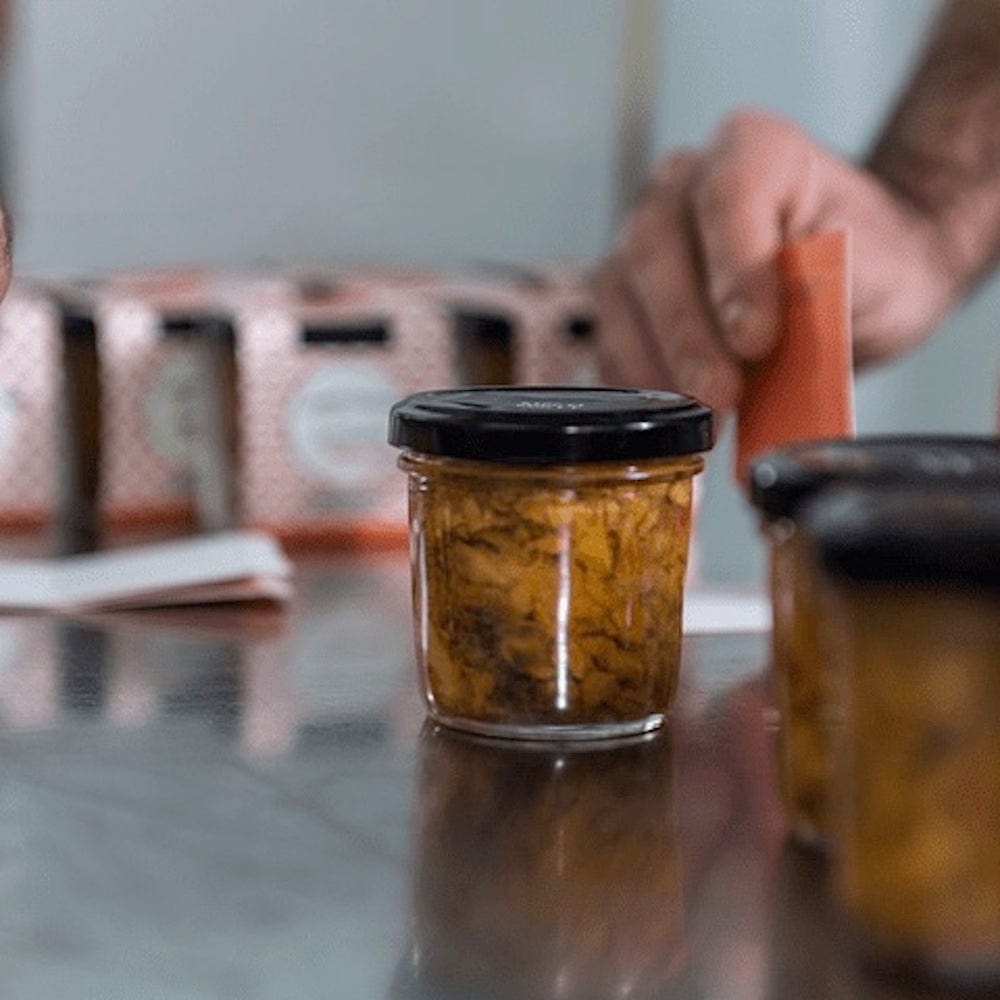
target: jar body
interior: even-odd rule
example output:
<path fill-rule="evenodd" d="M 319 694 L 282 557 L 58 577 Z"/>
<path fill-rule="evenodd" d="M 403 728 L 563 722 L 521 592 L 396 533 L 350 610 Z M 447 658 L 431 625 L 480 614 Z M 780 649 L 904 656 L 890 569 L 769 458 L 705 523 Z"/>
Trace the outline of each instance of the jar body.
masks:
<path fill-rule="evenodd" d="M 691 480 L 703 462 L 697 457 L 629 463 L 584 463 L 574 466 L 516 466 L 405 454 L 400 464 L 408 472 L 417 656 L 429 714 L 443 724 L 483 734 L 537 739 L 613 738 L 652 730 L 662 723 L 674 697 L 680 654 L 682 595 L 690 528 Z"/>
<path fill-rule="evenodd" d="M 790 520 L 778 519 L 765 524 L 765 533 L 770 543 L 772 607 L 772 688 L 780 719 L 776 742 L 781 796 L 787 820 L 796 841 L 815 850 L 827 847 L 829 831 L 828 803 L 832 768 L 832 741 L 835 722 L 834 691 L 820 637 L 823 596 L 815 563 L 806 539 Z"/>
<path fill-rule="evenodd" d="M 957 981 L 1000 980 L 1000 715 L 1000 594 L 987 592 L 842 583 L 836 587 L 837 673 L 843 685 L 845 728 L 838 754 L 835 833 L 838 844 L 835 884 L 846 909 L 858 925 L 872 955 L 883 962 Z"/>

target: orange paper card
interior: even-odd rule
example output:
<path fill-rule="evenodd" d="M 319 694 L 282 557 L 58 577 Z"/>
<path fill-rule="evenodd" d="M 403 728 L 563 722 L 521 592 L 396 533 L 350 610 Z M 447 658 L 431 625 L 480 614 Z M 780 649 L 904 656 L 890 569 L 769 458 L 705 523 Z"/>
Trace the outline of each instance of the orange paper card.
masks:
<path fill-rule="evenodd" d="M 848 272 L 848 242 L 845 232 L 823 233 L 783 247 L 777 259 L 781 294 L 781 337 L 773 354 L 749 376 L 737 417 L 735 477 L 743 487 L 751 460 L 768 450 L 799 440 L 849 436 L 854 433 L 854 403 Z"/>

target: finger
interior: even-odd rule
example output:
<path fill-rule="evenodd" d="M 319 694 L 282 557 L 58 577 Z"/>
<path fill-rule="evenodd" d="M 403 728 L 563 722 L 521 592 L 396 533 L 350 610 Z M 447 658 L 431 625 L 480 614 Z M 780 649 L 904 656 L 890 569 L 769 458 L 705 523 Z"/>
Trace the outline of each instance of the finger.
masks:
<path fill-rule="evenodd" d="M 11 280 L 12 272 L 12 226 L 10 217 L 4 209 L 0 208 L 0 301 L 5 296 Z"/>
<path fill-rule="evenodd" d="M 646 326 L 645 318 L 637 308 L 632 294 L 622 276 L 618 261 L 613 257 L 603 267 L 597 277 L 596 288 L 598 323 L 597 351 L 599 368 L 602 380 L 607 384 L 640 388 L 662 388 L 668 376 L 655 341 Z"/>
<path fill-rule="evenodd" d="M 707 299 L 722 338 L 728 349 L 744 361 L 759 361 L 773 350 L 779 335 L 779 288 L 776 261 L 781 244 L 789 235 L 789 220 L 809 217 L 801 204 L 810 198 L 815 167 L 815 146 L 790 124 L 759 112 L 740 112 L 722 125 L 704 162 L 704 167 L 693 180 L 691 201 L 693 220 L 706 278 Z"/>
<path fill-rule="evenodd" d="M 694 396 L 717 409 L 729 409 L 738 402 L 742 389 L 742 377 L 738 364 L 720 342 L 705 300 L 696 256 L 688 204 L 690 184 L 701 165 L 698 155 L 682 154 L 668 158 L 657 173 L 657 185 L 637 215 L 628 243 L 621 250 L 622 272 L 647 329 L 653 332 L 666 387 Z"/>

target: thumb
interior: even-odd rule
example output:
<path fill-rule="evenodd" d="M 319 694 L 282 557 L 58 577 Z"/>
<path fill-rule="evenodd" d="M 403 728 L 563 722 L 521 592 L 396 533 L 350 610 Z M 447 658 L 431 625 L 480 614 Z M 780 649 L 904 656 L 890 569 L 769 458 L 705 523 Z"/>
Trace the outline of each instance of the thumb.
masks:
<path fill-rule="evenodd" d="M 779 335 L 780 292 L 776 262 L 778 251 L 785 240 L 805 233 L 790 233 L 790 220 L 808 218 L 802 203 L 811 200 L 815 155 L 813 142 L 787 122 L 764 113 L 751 111 L 738 113 L 727 120 L 717 134 L 703 170 L 692 187 L 691 204 L 695 234 L 700 247 L 707 301 L 724 345 L 737 357 L 748 362 L 760 360 L 773 350 Z"/>

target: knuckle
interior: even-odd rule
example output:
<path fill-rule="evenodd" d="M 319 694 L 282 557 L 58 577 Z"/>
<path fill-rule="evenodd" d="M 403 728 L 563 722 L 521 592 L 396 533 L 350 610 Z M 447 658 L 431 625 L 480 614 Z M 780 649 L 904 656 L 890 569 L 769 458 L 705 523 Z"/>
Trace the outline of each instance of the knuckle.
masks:
<path fill-rule="evenodd" d="M 739 140 L 750 137 L 780 133 L 791 127 L 789 122 L 779 116 L 755 107 L 749 106 L 738 108 L 728 113 L 722 120 L 717 134 L 720 139 Z"/>
<path fill-rule="evenodd" d="M 693 187 L 690 195 L 692 207 L 697 217 L 709 223 L 726 218 L 729 214 L 750 196 L 758 175 L 756 171 L 746 169 L 744 164 L 721 161 L 713 164 L 699 176 Z"/>
<path fill-rule="evenodd" d="M 747 134 L 753 134 L 772 127 L 773 123 L 780 120 L 776 116 L 759 108 L 751 106 L 742 106 L 731 111 L 722 119 L 718 131 L 718 137 L 723 138 L 737 139 Z"/>
<path fill-rule="evenodd" d="M 719 153 L 756 159 L 764 158 L 771 160 L 789 149 L 803 143 L 804 135 L 793 123 L 781 117 L 757 108 L 745 107 L 732 112 L 724 118 L 716 134 L 713 148 Z"/>

